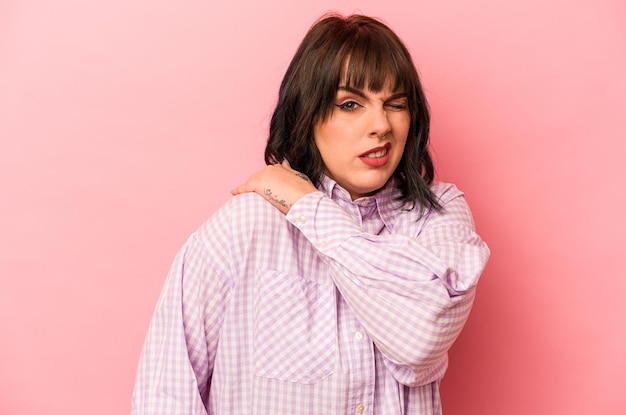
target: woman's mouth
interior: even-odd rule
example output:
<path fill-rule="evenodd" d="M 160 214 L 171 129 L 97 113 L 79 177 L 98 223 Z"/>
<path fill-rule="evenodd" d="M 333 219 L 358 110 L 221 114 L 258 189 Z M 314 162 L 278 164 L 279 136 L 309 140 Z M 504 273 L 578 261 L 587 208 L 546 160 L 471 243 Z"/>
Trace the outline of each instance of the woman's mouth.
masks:
<path fill-rule="evenodd" d="M 379 158 L 387 154 L 387 150 L 386 149 L 382 149 L 365 155 L 362 157 L 373 158 Z"/>
<path fill-rule="evenodd" d="M 370 167 L 382 167 L 388 162 L 389 158 L 389 151 L 391 147 L 391 143 L 387 143 L 383 146 L 374 148 L 367 151 L 359 156 L 360 160 L 365 164 Z"/>

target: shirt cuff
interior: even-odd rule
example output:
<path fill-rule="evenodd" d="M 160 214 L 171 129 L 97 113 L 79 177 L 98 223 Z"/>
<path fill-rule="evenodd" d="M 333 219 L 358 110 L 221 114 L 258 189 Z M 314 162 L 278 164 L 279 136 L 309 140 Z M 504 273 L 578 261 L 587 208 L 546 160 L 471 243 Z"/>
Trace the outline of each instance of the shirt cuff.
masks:
<path fill-rule="evenodd" d="M 349 214 L 321 191 L 317 191 L 306 195 L 293 204 L 286 216 L 287 220 L 293 225 L 300 230 L 317 251 L 330 257 L 345 240 L 359 233 L 360 229 Z"/>

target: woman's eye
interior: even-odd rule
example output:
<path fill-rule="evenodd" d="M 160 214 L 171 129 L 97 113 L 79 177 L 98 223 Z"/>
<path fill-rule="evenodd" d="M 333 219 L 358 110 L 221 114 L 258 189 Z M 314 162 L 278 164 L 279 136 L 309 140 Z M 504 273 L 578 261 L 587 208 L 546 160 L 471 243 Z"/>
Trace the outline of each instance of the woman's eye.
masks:
<path fill-rule="evenodd" d="M 392 102 L 394 103 L 389 103 L 385 105 L 392 110 L 397 111 L 401 111 L 405 110 L 408 106 L 406 102 Z"/>
<path fill-rule="evenodd" d="M 354 101 L 348 101 L 341 104 L 336 104 L 337 107 L 344 111 L 350 112 L 355 110 L 362 106 L 361 105 Z"/>

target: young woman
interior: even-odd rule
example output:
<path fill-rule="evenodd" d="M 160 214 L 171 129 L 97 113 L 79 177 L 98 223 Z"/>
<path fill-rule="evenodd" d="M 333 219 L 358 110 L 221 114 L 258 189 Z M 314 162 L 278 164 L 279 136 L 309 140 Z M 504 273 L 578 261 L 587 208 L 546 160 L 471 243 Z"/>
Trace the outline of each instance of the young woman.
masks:
<path fill-rule="evenodd" d="M 471 214 L 462 194 L 455 186 L 434 181 L 434 168 L 428 151 L 429 113 L 418 75 L 407 49 L 389 28 L 373 18 L 356 15 L 345 17 L 330 14 L 316 23 L 308 32 L 291 63 L 281 85 L 265 155 L 268 166 L 233 191 L 234 196 L 191 236 L 174 261 L 153 318 L 141 358 L 133 399 L 133 414 L 441 414 L 439 385 L 447 366 L 447 352 L 465 324 L 473 302 L 476 285 L 490 252 L 475 231 Z"/>

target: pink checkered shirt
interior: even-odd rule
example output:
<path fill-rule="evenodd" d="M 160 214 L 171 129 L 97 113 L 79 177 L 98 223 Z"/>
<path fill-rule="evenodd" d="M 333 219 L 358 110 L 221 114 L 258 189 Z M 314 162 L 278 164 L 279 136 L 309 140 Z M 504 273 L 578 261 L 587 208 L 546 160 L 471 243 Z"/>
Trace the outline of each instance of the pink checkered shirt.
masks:
<path fill-rule="evenodd" d="M 395 198 L 399 195 L 394 178 L 375 195 L 352 201 L 348 193 L 327 177 L 318 190 L 296 202 L 286 216 L 256 194 L 248 193 L 232 198 L 190 237 L 175 259 L 156 308 L 140 360 L 132 404 L 132 414 L 157 415 L 249 414 L 254 415 L 441 414 L 439 383 L 447 367 L 447 352 L 465 324 L 473 302 L 475 287 L 490 252 L 475 231 L 471 213 L 461 192 L 453 184 L 433 183 L 432 188 L 446 209 L 443 213 L 431 212 L 420 218 L 416 209 L 407 212 Z"/>

